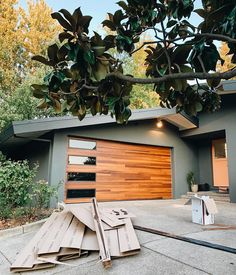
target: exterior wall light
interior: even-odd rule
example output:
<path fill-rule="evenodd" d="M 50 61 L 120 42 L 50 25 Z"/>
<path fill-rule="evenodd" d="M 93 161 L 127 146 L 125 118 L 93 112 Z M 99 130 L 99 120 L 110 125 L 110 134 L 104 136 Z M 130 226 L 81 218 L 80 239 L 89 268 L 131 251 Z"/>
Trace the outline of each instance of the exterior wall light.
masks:
<path fill-rule="evenodd" d="M 162 128 L 163 127 L 163 123 L 162 120 L 158 120 L 156 125 L 158 129 L 159 128 Z"/>

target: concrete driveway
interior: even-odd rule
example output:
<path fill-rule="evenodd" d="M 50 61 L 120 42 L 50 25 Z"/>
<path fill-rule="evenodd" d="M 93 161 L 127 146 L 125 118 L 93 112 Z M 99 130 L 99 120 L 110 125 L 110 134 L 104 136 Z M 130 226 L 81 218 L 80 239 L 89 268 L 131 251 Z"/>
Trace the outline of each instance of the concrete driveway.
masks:
<path fill-rule="evenodd" d="M 126 275 L 167 274 L 184 274 L 199 275 L 203 274 L 224 275 L 236 275 L 236 255 L 229 253 L 200 246 L 143 232 L 136 231 L 142 248 L 140 254 L 112 261 L 113 267 L 105 271 L 99 261 L 97 253 L 91 253 L 88 257 L 66 262 L 77 266 L 70 267 L 63 265 L 52 268 L 39 271 L 29 272 L 25 272 L 26 275 L 31 274 L 39 275 L 44 274 L 62 274 L 60 275 L 85 274 L 91 275 L 108 274 Z M 134 224 L 147 227 L 214 243 L 236 248 L 236 230 L 221 230 L 211 231 L 203 230 L 214 226 L 203 226 L 191 223 L 191 205 L 184 205 L 185 200 L 182 199 L 178 200 L 163 200 L 141 201 L 132 201 L 105 203 L 99 205 L 110 206 L 124 207 L 138 216 L 133 219 Z M 28 233 L 0 239 L 0 275 L 10 275 L 9 268 L 16 255 L 33 236 L 35 232 Z M 216 216 L 215 220 L 215 224 L 236 225 L 236 204 L 224 203 L 219 202 L 217 205 L 219 212 Z"/>

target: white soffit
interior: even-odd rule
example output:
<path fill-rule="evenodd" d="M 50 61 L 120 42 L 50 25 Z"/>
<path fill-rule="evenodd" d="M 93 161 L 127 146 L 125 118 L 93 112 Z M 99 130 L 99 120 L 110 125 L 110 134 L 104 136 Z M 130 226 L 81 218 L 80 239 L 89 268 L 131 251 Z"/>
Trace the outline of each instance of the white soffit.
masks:
<path fill-rule="evenodd" d="M 173 114 L 163 117 L 163 119 L 176 126 L 180 129 L 178 130 L 184 130 L 196 128 L 198 127 L 192 122 L 188 119 L 179 113 L 175 114 Z"/>

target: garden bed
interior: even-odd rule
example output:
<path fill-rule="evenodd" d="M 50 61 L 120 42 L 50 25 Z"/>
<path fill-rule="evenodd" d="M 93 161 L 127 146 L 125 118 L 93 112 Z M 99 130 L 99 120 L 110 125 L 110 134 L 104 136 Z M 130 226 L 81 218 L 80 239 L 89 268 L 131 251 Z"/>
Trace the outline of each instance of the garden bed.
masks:
<path fill-rule="evenodd" d="M 36 213 L 29 215 L 24 215 L 17 217 L 6 219 L 1 219 L 0 222 L 0 230 L 8 229 L 27 224 L 44 219 L 50 216 L 53 211 L 53 209 L 41 209 L 43 210 L 38 210 L 37 213 Z"/>

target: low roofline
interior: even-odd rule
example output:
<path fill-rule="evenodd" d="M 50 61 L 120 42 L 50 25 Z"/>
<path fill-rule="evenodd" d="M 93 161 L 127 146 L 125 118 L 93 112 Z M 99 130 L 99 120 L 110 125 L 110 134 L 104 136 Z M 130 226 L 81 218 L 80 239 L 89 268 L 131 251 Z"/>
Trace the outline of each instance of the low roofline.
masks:
<path fill-rule="evenodd" d="M 81 121 L 76 117 L 67 116 L 61 117 L 53 117 L 41 119 L 18 121 L 13 122 L 9 127 L 0 134 L 0 144 L 7 142 L 7 140 L 15 136 L 19 136 L 26 137 L 36 133 L 36 136 L 40 136 L 46 133 L 54 130 L 74 128 L 77 127 L 82 127 L 99 125 L 116 123 L 115 119 L 108 115 L 94 116 L 88 115 Z M 151 109 L 142 109 L 133 111 L 129 121 L 138 121 L 159 118 L 168 120 L 168 117 L 176 115 L 176 109 L 158 108 L 153 108 Z M 183 114 L 177 114 L 180 116 L 185 118 L 188 122 L 188 124 L 182 125 L 182 121 L 180 121 L 178 126 L 178 120 L 174 125 L 180 128 L 186 127 L 191 128 L 197 127 L 197 124 L 195 120 Z"/>

